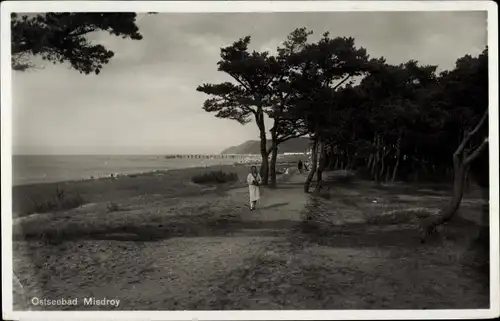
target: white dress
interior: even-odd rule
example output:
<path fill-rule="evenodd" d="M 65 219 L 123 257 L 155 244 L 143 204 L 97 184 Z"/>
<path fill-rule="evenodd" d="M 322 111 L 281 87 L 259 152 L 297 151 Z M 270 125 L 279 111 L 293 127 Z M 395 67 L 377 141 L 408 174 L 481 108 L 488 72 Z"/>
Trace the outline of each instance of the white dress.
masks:
<path fill-rule="evenodd" d="M 259 174 L 257 174 L 256 178 L 254 177 L 252 173 L 249 173 L 247 177 L 247 182 L 249 186 L 250 203 L 251 202 L 258 201 L 260 198 L 260 190 L 259 186 L 253 185 L 252 184 L 255 179 L 260 185 L 262 182 L 262 180 Z"/>

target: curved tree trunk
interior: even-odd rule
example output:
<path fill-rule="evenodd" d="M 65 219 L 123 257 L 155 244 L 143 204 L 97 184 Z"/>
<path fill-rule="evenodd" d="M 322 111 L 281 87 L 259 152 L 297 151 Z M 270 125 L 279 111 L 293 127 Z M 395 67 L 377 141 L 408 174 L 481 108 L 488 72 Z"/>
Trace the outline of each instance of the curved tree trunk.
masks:
<path fill-rule="evenodd" d="M 479 146 L 475 148 L 470 155 L 466 150 L 466 148 L 473 136 L 478 132 L 481 127 L 487 120 L 488 111 L 487 109 L 480 121 L 470 133 L 466 134 L 453 156 L 454 173 L 453 188 L 453 193 L 449 205 L 442 209 L 436 217 L 431 217 L 424 223 L 423 230 L 424 233 L 420 241 L 425 242 L 426 238 L 432 234 L 435 231 L 436 227 L 449 221 L 457 212 L 460 206 L 464 192 L 464 187 L 470 165 L 481 153 L 487 146 L 488 142 L 488 137 L 485 138 Z"/>
<path fill-rule="evenodd" d="M 436 218 L 426 222 L 425 227 L 425 233 L 423 237 L 423 241 L 425 241 L 425 238 L 431 234 L 435 231 L 436 227 L 449 221 L 455 214 L 458 210 L 462 200 L 464 192 L 464 187 L 467 171 L 468 169 L 461 160 L 456 166 L 454 176 L 453 188 L 452 197 L 450 201 L 449 205 L 440 211 Z"/>
<path fill-rule="evenodd" d="M 318 153 L 318 139 L 315 138 L 313 142 L 311 158 L 311 167 L 305 182 L 304 185 L 304 191 L 305 193 L 309 193 L 309 188 L 312 180 L 317 169 Z"/>

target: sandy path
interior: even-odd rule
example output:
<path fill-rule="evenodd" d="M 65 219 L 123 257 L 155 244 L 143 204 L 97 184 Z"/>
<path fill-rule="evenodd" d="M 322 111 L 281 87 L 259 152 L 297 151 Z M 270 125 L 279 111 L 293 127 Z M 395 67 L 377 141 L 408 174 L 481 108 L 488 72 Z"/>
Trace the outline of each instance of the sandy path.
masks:
<path fill-rule="evenodd" d="M 298 222 L 301 220 L 301 213 L 307 203 L 307 195 L 302 192 L 302 184 L 305 176 L 297 174 L 290 177 L 285 183 L 281 183 L 278 189 L 261 189 L 261 197 L 255 211 L 245 211 L 241 216 L 242 221 L 277 221 L 286 220 Z M 228 191 L 228 197 L 234 200 L 246 200 L 245 204 L 248 208 L 248 193 L 249 195 L 248 187 Z"/>

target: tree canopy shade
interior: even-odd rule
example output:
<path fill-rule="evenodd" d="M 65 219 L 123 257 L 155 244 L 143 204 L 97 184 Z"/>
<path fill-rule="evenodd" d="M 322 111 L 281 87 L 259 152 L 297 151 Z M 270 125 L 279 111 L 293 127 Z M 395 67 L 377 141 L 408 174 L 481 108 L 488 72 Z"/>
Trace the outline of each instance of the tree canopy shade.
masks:
<path fill-rule="evenodd" d="M 136 24 L 136 13 L 66 13 L 47 13 L 39 14 L 33 17 L 24 16 L 20 17 L 14 12 L 11 17 L 12 66 L 14 70 L 25 70 L 33 66 L 29 61 L 29 55 L 39 55 L 45 60 L 55 63 L 69 62 L 72 67 L 81 73 L 88 74 L 92 73 L 99 74 L 104 65 L 108 63 L 115 53 L 99 44 L 93 44 L 85 37 L 90 33 L 98 31 L 105 31 L 112 35 L 141 41 L 142 37 Z"/>

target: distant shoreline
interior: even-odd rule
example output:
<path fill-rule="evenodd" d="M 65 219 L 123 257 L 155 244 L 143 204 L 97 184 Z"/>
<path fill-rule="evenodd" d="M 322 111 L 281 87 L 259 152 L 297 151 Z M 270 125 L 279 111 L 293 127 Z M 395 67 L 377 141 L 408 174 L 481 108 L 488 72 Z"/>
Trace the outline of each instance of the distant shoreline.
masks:
<path fill-rule="evenodd" d="M 179 168 L 172 169 L 154 170 L 149 170 L 142 172 L 137 172 L 121 174 L 113 175 L 115 174 L 109 174 L 109 176 L 97 176 L 92 178 L 72 179 L 56 181 L 39 182 L 35 183 L 15 184 L 12 185 L 13 188 L 33 187 L 37 186 L 52 185 L 63 185 L 77 183 L 81 183 L 92 182 L 102 180 L 114 180 L 122 178 L 128 178 L 145 177 L 157 175 L 163 175 L 168 173 L 186 171 L 190 170 L 205 169 L 215 168 L 222 167 L 232 168 L 238 166 L 249 166 L 252 164 L 235 164 L 231 165 L 227 164 L 221 165 L 194 166 Z"/>
<path fill-rule="evenodd" d="M 81 182 L 129 176 L 146 175 L 150 173 L 163 173 L 192 168 L 205 168 L 217 166 L 250 165 L 260 164 L 262 158 L 258 155 L 237 157 L 233 159 L 223 157 L 218 159 L 191 157 L 173 159 L 158 155 L 130 155 L 126 156 L 120 155 L 81 156 L 73 155 L 37 155 L 33 156 L 21 155 L 14 155 L 15 159 L 12 165 L 12 187 L 18 187 L 45 184 L 64 184 L 70 182 Z M 279 154 L 278 163 L 293 163 L 308 156 L 297 154 Z M 198 156 L 202 154 L 189 154 Z"/>
<path fill-rule="evenodd" d="M 208 157 L 199 157 L 203 154 L 190 154 L 182 157 L 168 157 L 164 155 L 31 155 L 13 155 L 12 172 L 12 186 L 21 186 L 39 184 L 62 183 L 72 181 L 82 181 L 121 176 L 138 175 L 156 171 L 163 172 L 186 168 L 255 163 L 258 157 L 228 157 L 212 158 L 210 154 Z"/>

